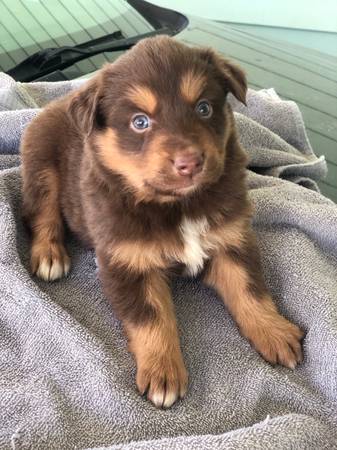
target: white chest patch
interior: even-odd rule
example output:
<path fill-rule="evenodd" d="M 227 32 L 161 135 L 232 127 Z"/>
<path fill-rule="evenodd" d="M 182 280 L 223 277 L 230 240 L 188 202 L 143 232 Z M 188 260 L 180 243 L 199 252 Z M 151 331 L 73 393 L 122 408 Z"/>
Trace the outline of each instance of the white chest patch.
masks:
<path fill-rule="evenodd" d="M 186 266 L 188 275 L 196 276 L 204 266 L 204 262 L 208 257 L 206 239 L 205 239 L 209 226 L 208 222 L 206 218 L 195 220 L 191 220 L 184 218 L 180 226 L 184 243 L 184 250 L 181 263 L 182 261 Z"/>

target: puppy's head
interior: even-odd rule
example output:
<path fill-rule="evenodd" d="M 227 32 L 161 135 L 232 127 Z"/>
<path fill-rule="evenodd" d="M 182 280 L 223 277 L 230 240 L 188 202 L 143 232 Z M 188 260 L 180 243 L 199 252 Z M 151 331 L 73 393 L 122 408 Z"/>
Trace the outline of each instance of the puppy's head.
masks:
<path fill-rule="evenodd" d="M 89 138 L 90 145 L 100 164 L 110 171 L 121 176 L 126 187 L 133 191 L 139 201 L 175 201 L 190 195 L 217 181 L 224 170 L 226 144 L 232 125 L 232 115 L 225 96 L 230 92 L 244 104 L 247 88 L 245 76 L 241 70 L 210 50 L 191 48 L 168 37 L 163 36 L 144 40 L 112 64 L 107 66 L 71 99 L 70 112 L 78 126 Z"/>

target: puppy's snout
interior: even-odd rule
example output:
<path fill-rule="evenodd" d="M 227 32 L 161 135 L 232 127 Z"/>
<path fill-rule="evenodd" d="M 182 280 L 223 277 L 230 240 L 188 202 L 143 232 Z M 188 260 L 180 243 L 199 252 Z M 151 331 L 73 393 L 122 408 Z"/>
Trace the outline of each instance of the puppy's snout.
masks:
<path fill-rule="evenodd" d="M 187 176 L 191 177 L 201 172 L 203 168 L 204 160 L 203 155 L 195 154 L 188 154 L 182 155 L 177 156 L 173 162 L 176 170 L 179 175 L 183 176 Z"/>

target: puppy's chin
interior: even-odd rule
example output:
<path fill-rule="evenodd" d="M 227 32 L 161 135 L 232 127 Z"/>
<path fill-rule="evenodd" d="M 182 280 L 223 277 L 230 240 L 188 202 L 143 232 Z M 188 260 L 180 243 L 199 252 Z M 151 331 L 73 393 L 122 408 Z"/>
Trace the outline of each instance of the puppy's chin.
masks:
<path fill-rule="evenodd" d="M 201 174 L 192 179 L 187 179 L 179 183 L 162 183 L 157 180 L 144 180 L 144 187 L 152 198 L 152 200 L 160 203 L 177 202 L 197 195 L 209 186 L 215 184 L 220 178 L 222 171 L 220 170 L 210 176 L 206 176 Z"/>

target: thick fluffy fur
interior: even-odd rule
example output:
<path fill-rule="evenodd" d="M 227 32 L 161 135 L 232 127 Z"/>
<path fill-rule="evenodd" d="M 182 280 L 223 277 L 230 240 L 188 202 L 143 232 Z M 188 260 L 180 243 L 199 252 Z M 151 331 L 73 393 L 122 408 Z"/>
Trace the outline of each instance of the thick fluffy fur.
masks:
<path fill-rule="evenodd" d="M 63 242 L 65 222 L 84 242 L 94 247 L 98 258 L 100 277 L 107 297 L 122 321 L 137 363 L 137 386 L 157 407 L 169 407 L 187 391 L 187 375 L 182 356 L 167 276 L 178 267 L 193 275 L 203 270 L 205 282 L 217 289 L 236 321 L 242 333 L 268 361 L 292 368 L 302 359 L 300 343 L 302 332 L 279 314 L 271 299 L 262 276 L 258 251 L 250 224 L 251 212 L 245 184 L 245 156 L 237 140 L 232 111 L 225 99 L 231 91 L 240 101 L 245 102 L 246 80 L 241 70 L 208 49 L 192 49 L 166 36 L 142 41 L 113 64 L 106 66 L 81 89 L 49 105 L 27 128 L 22 143 L 24 214 L 32 232 L 31 269 L 44 280 L 55 280 L 68 272 L 70 264 Z M 135 113 L 146 114 L 151 122 L 146 130 L 135 130 L 132 121 Z M 213 113 L 210 117 L 201 117 L 195 106 L 204 98 L 211 106 Z M 182 162 L 198 161 L 199 171 L 189 173 Z"/>

